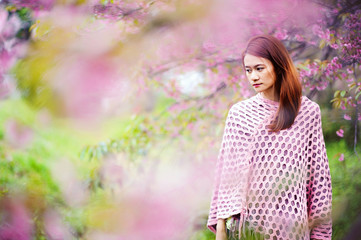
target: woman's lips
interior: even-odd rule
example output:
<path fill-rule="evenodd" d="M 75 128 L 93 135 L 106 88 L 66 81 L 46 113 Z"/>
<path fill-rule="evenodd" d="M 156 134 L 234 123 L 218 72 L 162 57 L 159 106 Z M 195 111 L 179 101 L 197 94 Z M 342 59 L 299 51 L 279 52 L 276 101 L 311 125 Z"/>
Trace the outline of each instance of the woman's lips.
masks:
<path fill-rule="evenodd" d="M 258 87 L 262 84 L 260 83 L 258 84 L 253 84 L 253 87 L 257 88 Z"/>

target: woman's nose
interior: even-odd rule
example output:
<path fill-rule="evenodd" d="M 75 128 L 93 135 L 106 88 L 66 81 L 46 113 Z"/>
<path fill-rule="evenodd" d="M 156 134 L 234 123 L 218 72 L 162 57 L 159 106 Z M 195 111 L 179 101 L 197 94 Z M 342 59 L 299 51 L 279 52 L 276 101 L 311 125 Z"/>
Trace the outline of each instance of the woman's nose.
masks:
<path fill-rule="evenodd" d="M 251 74 L 250 78 L 251 76 L 251 80 L 255 81 L 259 79 L 259 78 L 258 74 L 254 71 L 252 71 Z"/>

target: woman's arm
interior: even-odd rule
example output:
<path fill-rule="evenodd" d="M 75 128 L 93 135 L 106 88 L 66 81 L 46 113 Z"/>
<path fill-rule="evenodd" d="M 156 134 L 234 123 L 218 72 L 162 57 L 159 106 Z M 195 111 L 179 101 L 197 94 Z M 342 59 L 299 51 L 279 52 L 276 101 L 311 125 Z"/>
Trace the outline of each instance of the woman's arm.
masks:
<path fill-rule="evenodd" d="M 216 234 L 216 240 L 227 240 L 226 225 L 225 219 L 218 219 L 217 223 Z"/>
<path fill-rule="evenodd" d="M 318 239 L 331 240 L 332 230 L 331 208 L 332 198 L 332 194 L 331 179 L 327 155 L 322 131 L 321 114 L 319 107 L 315 108 L 315 120 L 311 134 L 309 154 L 307 187 L 308 211 L 309 225 L 311 228 L 311 239 L 316 240 Z"/>
<path fill-rule="evenodd" d="M 251 156 L 250 150 L 251 142 L 253 137 L 250 129 L 246 128 L 242 122 L 248 122 L 245 116 L 250 106 L 244 107 L 240 102 L 231 107 L 226 120 L 221 146 L 218 157 L 216 167 L 215 186 L 213 190 L 212 198 L 210 206 L 210 211 L 207 224 L 208 227 L 212 232 L 217 233 L 216 228 L 218 228 L 217 224 L 219 219 L 226 219 L 234 215 L 239 214 L 247 207 L 246 203 L 248 186 L 248 180 L 250 168 L 249 163 Z"/>

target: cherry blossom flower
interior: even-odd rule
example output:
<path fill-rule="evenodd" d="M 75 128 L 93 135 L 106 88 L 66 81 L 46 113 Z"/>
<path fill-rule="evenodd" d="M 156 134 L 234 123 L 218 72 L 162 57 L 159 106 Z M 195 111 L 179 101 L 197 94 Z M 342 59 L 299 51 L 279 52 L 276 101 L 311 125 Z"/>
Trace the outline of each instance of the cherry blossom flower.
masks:
<path fill-rule="evenodd" d="M 85 202 L 88 198 L 88 193 L 86 187 L 80 180 L 78 176 L 74 165 L 69 160 L 65 159 L 58 159 L 51 167 L 51 172 L 53 177 L 58 183 L 63 195 L 64 199 L 69 206 L 79 206 Z"/>
<path fill-rule="evenodd" d="M 2 213 L 2 223 L 0 226 L 0 239 L 9 239 L 26 240 L 31 239 L 32 229 L 32 224 L 29 213 L 21 199 L 11 198 L 3 198 L 0 202 L 0 210 Z"/>
<path fill-rule="evenodd" d="M 340 130 L 336 131 L 336 133 L 338 136 L 342 138 L 343 137 L 344 137 L 343 133 L 344 135 L 344 130 L 342 129 L 338 129 Z"/>
<path fill-rule="evenodd" d="M 46 233 L 49 237 L 51 239 L 71 239 L 72 237 L 70 230 L 66 225 L 58 212 L 57 213 L 54 209 L 50 209 L 45 212 L 44 217 L 44 225 Z"/>
<path fill-rule="evenodd" d="M 5 124 L 5 140 L 13 147 L 23 149 L 21 148 L 25 148 L 29 146 L 33 139 L 33 130 L 29 127 L 22 124 L 16 120 L 12 119 L 9 119 Z"/>
<path fill-rule="evenodd" d="M 347 120 L 351 120 L 351 116 L 347 115 L 349 114 L 344 114 L 344 119 Z"/>

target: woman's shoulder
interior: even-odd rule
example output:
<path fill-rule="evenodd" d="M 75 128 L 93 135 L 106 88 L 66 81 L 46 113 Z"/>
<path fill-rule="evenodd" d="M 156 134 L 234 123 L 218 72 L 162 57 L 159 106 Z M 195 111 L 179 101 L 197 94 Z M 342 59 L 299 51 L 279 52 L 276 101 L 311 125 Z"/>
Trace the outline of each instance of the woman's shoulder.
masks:
<path fill-rule="evenodd" d="M 301 107 L 301 109 L 306 110 L 312 111 L 316 111 L 316 113 L 320 111 L 320 107 L 319 107 L 318 103 L 315 102 L 310 99 L 306 96 L 302 96 Z"/>
<path fill-rule="evenodd" d="M 241 112 L 245 111 L 250 110 L 250 109 L 255 102 L 255 96 L 252 96 L 252 97 L 245 99 L 239 101 L 233 104 L 230 109 L 230 112 Z"/>
<path fill-rule="evenodd" d="M 241 100 L 233 104 L 229 110 L 229 112 L 241 114 L 240 113 L 260 112 L 259 111 L 264 108 L 260 108 L 256 107 L 260 104 L 266 103 L 259 99 L 258 95 L 255 95 L 251 97 L 243 100 Z M 301 96 L 301 106 L 300 110 L 302 111 L 306 111 L 312 113 L 318 113 L 320 112 L 320 108 L 318 104 L 310 99 L 306 96 Z M 278 108 L 278 104 L 277 106 L 273 103 L 268 105 L 273 106 L 271 107 Z"/>

